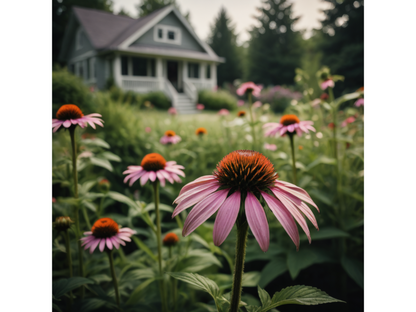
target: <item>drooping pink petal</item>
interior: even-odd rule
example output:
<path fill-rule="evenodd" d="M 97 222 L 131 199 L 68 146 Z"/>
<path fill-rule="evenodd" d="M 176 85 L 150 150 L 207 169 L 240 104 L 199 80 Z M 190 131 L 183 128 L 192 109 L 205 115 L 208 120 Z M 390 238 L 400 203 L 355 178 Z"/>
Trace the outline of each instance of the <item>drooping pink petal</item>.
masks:
<path fill-rule="evenodd" d="M 292 133 L 295 129 L 295 128 L 294 124 L 289 125 L 287 127 L 288 131 Z"/>
<path fill-rule="evenodd" d="M 213 231 L 213 240 L 215 245 L 218 246 L 222 244 L 231 231 L 236 221 L 239 211 L 240 207 L 241 195 L 239 191 L 236 191 L 230 196 L 226 199 L 219 209 L 215 221 Z"/>
<path fill-rule="evenodd" d="M 106 239 L 104 238 L 102 238 L 99 245 L 99 249 L 102 253 L 103 252 L 105 247 L 106 241 Z"/>
<path fill-rule="evenodd" d="M 158 170 L 158 172 L 164 176 L 166 180 L 167 179 L 172 185 L 174 181 L 170 174 L 171 173 L 166 172 L 168 171 L 162 170 Z"/>
<path fill-rule="evenodd" d="M 106 244 L 109 249 L 112 250 L 113 246 L 112 242 L 110 238 L 106 238 Z"/>
<path fill-rule="evenodd" d="M 180 183 L 183 181 L 178 177 L 179 176 L 174 173 L 172 173 L 170 174 L 173 179 L 178 183 Z"/>
<path fill-rule="evenodd" d="M 191 211 L 186 219 L 182 233 L 184 237 L 191 233 L 199 226 L 215 213 L 223 203 L 225 200 L 230 189 L 225 189 L 211 194 L 195 206 Z"/>
<path fill-rule="evenodd" d="M 280 130 L 280 134 L 281 136 L 287 132 L 287 126 L 283 126 Z"/>
<path fill-rule="evenodd" d="M 170 167 L 168 167 L 166 166 L 164 170 L 169 172 L 177 174 L 182 176 L 185 177 L 185 174 L 181 170 Z"/>
<path fill-rule="evenodd" d="M 142 187 L 147 181 L 149 177 L 150 173 L 151 172 L 146 172 L 141 178 L 140 183 Z"/>
<path fill-rule="evenodd" d="M 140 171 L 136 173 L 132 173 L 125 177 L 123 182 L 126 183 L 127 183 L 128 180 L 131 179 L 129 184 L 130 186 L 142 176 L 147 172 L 145 171 Z"/>
<path fill-rule="evenodd" d="M 149 174 L 149 178 L 151 182 L 154 182 L 156 179 L 156 173 L 154 171 L 150 171 Z"/>
<path fill-rule="evenodd" d="M 63 126 L 66 128 L 70 127 L 71 125 L 71 121 L 70 120 L 66 120 L 63 122 Z"/>
<path fill-rule="evenodd" d="M 220 186 L 219 182 L 215 180 L 216 181 L 208 182 L 203 183 L 205 184 L 200 184 L 186 192 L 176 198 L 174 202 L 175 203 L 179 204 L 181 201 L 185 199 L 195 195 L 204 190 L 210 188 L 214 186 Z"/>
<path fill-rule="evenodd" d="M 111 237 L 111 241 L 113 245 L 116 249 L 119 249 L 119 244 L 118 239 L 115 235 L 114 237 Z"/>
<path fill-rule="evenodd" d="M 82 234 L 86 235 L 92 235 L 93 234 L 92 231 L 87 231 Z"/>
<path fill-rule="evenodd" d="M 298 249 L 300 242 L 298 230 L 295 221 L 290 213 L 279 200 L 272 196 L 262 191 L 261 193 L 267 204 L 275 216 L 281 224 Z"/>
<path fill-rule="evenodd" d="M 248 223 L 251 230 L 254 236 L 259 244 L 261 249 L 265 252 L 268 250 L 269 244 L 269 229 L 267 220 L 266 215 L 263 208 L 255 196 L 251 192 L 247 192 L 247 197 L 245 201 L 245 210 Z"/>
<path fill-rule="evenodd" d="M 294 195 L 299 198 L 303 201 L 310 204 L 316 208 L 319 213 L 319 209 L 317 206 L 313 201 L 307 192 L 301 188 L 300 188 L 293 184 L 283 181 L 279 180 L 275 180 L 275 185 L 285 191 Z"/>
<path fill-rule="evenodd" d="M 216 178 L 212 175 L 205 175 L 207 176 L 203 176 L 185 185 L 181 190 L 179 194 L 179 196 L 191 189 L 200 185 L 201 184 L 205 184 L 206 182 L 210 182 L 216 180 Z"/>
<path fill-rule="evenodd" d="M 127 233 L 131 235 L 134 234 L 136 234 L 136 231 L 126 227 L 122 227 L 124 228 L 119 229 L 119 233 Z"/>
<path fill-rule="evenodd" d="M 57 132 L 59 128 L 60 128 L 62 124 L 58 124 L 57 126 L 53 128 L 53 133 Z"/>
<path fill-rule="evenodd" d="M 129 236 L 130 235 L 123 234 L 119 234 L 118 237 L 123 240 L 129 242 L 131 242 L 131 240 Z"/>
<path fill-rule="evenodd" d="M 91 255 L 96 248 L 100 242 L 100 239 L 96 239 L 91 245 L 90 249 L 90 253 Z"/>
<path fill-rule="evenodd" d="M 161 186 L 164 187 L 165 185 L 165 179 L 161 172 L 157 171 L 156 174 L 157 177 L 160 182 Z"/>
<path fill-rule="evenodd" d="M 182 200 L 180 204 L 176 207 L 172 215 L 172 219 L 173 218 L 181 212 L 186 209 L 199 202 L 212 193 L 216 191 L 219 187 L 219 185 L 214 185 L 209 188 L 199 192 L 191 197 L 186 198 Z"/>

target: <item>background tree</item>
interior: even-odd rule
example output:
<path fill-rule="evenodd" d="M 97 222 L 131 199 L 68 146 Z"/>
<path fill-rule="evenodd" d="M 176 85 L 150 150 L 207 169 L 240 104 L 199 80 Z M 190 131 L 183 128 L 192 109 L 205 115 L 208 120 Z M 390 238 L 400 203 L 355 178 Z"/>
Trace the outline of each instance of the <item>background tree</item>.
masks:
<path fill-rule="evenodd" d="M 109 12 L 112 12 L 112 0 L 53 0 L 52 5 L 52 33 L 53 31 L 52 58 L 53 64 L 59 63 L 58 59 L 66 26 L 68 22 L 72 7 L 77 6 L 102 10 Z"/>
<path fill-rule="evenodd" d="M 287 84 L 294 84 L 295 69 L 300 66 L 302 51 L 302 35 L 299 31 L 294 31 L 293 26 L 299 19 L 299 17 L 293 17 L 292 4 L 285 0 L 262 0 L 262 6 L 257 9 L 260 15 L 254 18 L 258 21 L 258 26 L 253 26 L 250 32 L 251 38 L 250 38 L 248 54 L 248 68 L 249 80 L 266 85 Z"/>
<path fill-rule="evenodd" d="M 323 0 L 332 4 L 332 8 L 324 11 L 326 18 L 321 22 L 322 26 L 320 33 L 319 47 L 322 51 L 322 65 L 328 66 L 333 74 L 343 75 L 345 78 L 344 82 L 337 83 L 334 90 L 337 94 L 340 90 L 351 91 L 355 90 L 364 85 L 364 1 L 348 0 Z"/>
<path fill-rule="evenodd" d="M 179 6 L 176 2 L 176 0 L 140 0 L 140 2 L 136 7 L 139 12 L 139 17 L 145 16 L 151 13 L 168 5 L 169 5 L 173 4 L 180 12 L 180 8 Z M 190 24 L 190 13 L 189 10 L 186 14 L 181 13 L 188 21 Z"/>
<path fill-rule="evenodd" d="M 221 64 L 217 67 L 217 77 L 218 85 L 221 86 L 226 82 L 231 83 L 235 80 L 242 77 L 242 72 L 241 59 L 236 41 L 237 37 L 235 33 L 235 26 L 231 24 L 231 20 L 223 6 L 219 12 L 218 16 L 215 18 L 214 23 L 211 27 L 211 33 L 208 39 L 208 43 L 218 56 L 225 57 L 226 61 L 225 63 Z"/>

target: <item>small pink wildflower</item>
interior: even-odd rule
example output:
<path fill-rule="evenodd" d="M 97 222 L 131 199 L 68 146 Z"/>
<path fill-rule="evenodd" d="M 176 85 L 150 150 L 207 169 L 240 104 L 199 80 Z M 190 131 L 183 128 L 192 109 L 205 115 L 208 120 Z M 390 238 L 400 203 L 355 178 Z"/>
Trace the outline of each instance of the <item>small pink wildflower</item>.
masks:
<path fill-rule="evenodd" d="M 229 115 L 229 111 L 226 109 L 221 109 L 217 114 L 221 116 L 224 116 Z"/>
<path fill-rule="evenodd" d="M 237 90 L 236 92 L 240 97 L 248 92 L 251 92 L 253 95 L 254 96 L 258 97 L 262 88 L 262 87 L 257 85 L 252 82 L 245 82 L 247 83 L 243 83 Z"/>
<path fill-rule="evenodd" d="M 177 135 L 176 134 L 175 132 L 171 130 L 167 130 L 165 133 L 165 135 L 160 139 L 160 143 L 165 144 L 163 145 L 172 144 L 176 144 L 181 141 L 181 137 Z"/>
<path fill-rule="evenodd" d="M 150 133 L 151 132 L 151 128 L 150 127 L 146 127 L 145 130 L 146 133 Z"/>
<path fill-rule="evenodd" d="M 260 108 L 262 105 L 263 104 L 259 101 L 257 101 L 253 103 L 253 108 Z"/>
<path fill-rule="evenodd" d="M 355 120 L 355 118 L 351 116 L 352 117 L 349 117 L 346 119 L 341 123 L 341 127 L 343 127 L 347 126 L 347 124 L 353 123 Z"/>
<path fill-rule="evenodd" d="M 363 98 L 359 98 L 355 103 L 354 105 L 357 107 L 364 106 L 364 100 Z"/>
<path fill-rule="evenodd" d="M 238 100 L 237 102 L 237 106 L 243 106 L 245 102 L 242 100 Z"/>
<path fill-rule="evenodd" d="M 321 83 L 321 89 L 324 90 L 328 88 L 329 87 L 333 88 L 334 86 L 334 81 L 332 79 L 329 79 L 325 80 L 325 81 Z"/>
<path fill-rule="evenodd" d="M 312 121 L 300 121 L 296 115 L 288 114 L 281 117 L 280 123 L 266 123 L 262 128 L 270 128 L 265 132 L 265 136 L 271 136 L 269 137 L 275 136 L 279 133 L 281 137 L 287 134 L 285 133 L 292 133 L 296 132 L 298 136 L 302 136 L 302 133 L 308 133 L 310 130 L 315 132 L 316 131 L 314 127 L 312 127 L 313 123 Z"/>
<path fill-rule="evenodd" d="M 264 148 L 271 151 L 275 151 L 277 150 L 277 146 L 275 144 L 271 144 L 265 143 L 264 146 Z"/>
<path fill-rule="evenodd" d="M 168 113 L 171 115 L 177 115 L 177 110 L 173 107 L 172 107 L 168 109 Z"/>
<path fill-rule="evenodd" d="M 206 107 L 202 104 L 197 104 L 196 107 L 198 110 L 202 110 Z"/>

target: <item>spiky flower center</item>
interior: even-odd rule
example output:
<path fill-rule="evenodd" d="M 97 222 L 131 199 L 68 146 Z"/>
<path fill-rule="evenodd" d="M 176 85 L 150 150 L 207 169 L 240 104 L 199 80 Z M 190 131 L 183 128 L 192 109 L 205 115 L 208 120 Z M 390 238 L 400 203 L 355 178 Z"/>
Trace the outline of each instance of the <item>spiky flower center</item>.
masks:
<path fill-rule="evenodd" d="M 237 114 L 238 117 L 244 117 L 246 113 L 245 111 L 239 111 Z"/>
<path fill-rule="evenodd" d="M 82 112 L 79 107 L 73 104 L 68 104 L 61 106 L 57 112 L 56 116 L 58 120 L 65 120 L 76 119 L 80 118 L 84 116 Z"/>
<path fill-rule="evenodd" d="M 165 133 L 166 136 L 171 137 L 175 136 L 177 134 L 175 132 L 171 130 L 167 130 Z"/>
<path fill-rule="evenodd" d="M 248 150 L 238 150 L 227 155 L 221 160 L 213 174 L 222 186 L 236 190 L 244 191 L 248 190 L 255 191 L 258 189 L 266 191 L 268 187 L 273 185 L 278 176 L 274 169 L 273 165 L 269 160 L 269 159 L 259 152 Z"/>
<path fill-rule="evenodd" d="M 195 131 L 196 135 L 200 135 L 207 134 L 207 130 L 205 128 L 201 127 L 199 128 Z"/>
<path fill-rule="evenodd" d="M 178 236 L 174 233 L 167 233 L 163 240 L 163 245 L 168 246 L 173 246 L 177 244 L 179 240 Z"/>
<path fill-rule="evenodd" d="M 111 237 L 115 235 L 119 232 L 119 228 L 118 225 L 113 219 L 109 218 L 102 218 L 98 220 L 97 220 L 92 227 L 92 231 L 93 235 L 97 238 L 107 238 Z"/>
<path fill-rule="evenodd" d="M 286 115 L 283 115 L 281 118 L 280 123 L 286 126 L 293 124 L 298 123 L 300 122 L 299 118 L 296 115 L 290 114 Z"/>
<path fill-rule="evenodd" d="M 161 170 L 165 168 L 166 160 L 160 154 L 156 153 L 151 153 L 146 155 L 143 159 L 141 163 L 141 166 L 147 171 L 156 171 Z"/>

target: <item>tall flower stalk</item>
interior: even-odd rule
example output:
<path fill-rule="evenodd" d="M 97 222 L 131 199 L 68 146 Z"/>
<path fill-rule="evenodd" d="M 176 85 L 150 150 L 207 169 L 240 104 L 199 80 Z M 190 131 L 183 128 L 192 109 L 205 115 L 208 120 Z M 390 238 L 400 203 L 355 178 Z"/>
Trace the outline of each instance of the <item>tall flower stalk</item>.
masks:
<path fill-rule="evenodd" d="M 120 299 L 118 285 L 117 278 L 115 272 L 114 263 L 113 259 L 112 250 L 107 249 L 107 253 L 109 258 L 110 268 L 111 273 L 112 277 L 113 284 L 115 291 L 115 295 L 117 304 L 120 309 Z"/>
<path fill-rule="evenodd" d="M 294 133 L 289 133 L 288 137 L 289 137 L 290 142 L 291 146 L 292 164 L 293 179 L 293 183 L 296 184 L 297 184 L 296 161 L 295 157 L 294 140 Z"/>
<path fill-rule="evenodd" d="M 248 92 L 248 99 L 250 115 L 251 123 L 251 128 L 253 140 L 252 146 L 253 150 L 255 150 L 256 140 L 255 132 L 254 115 L 252 107 L 253 106 L 252 97 L 252 91 Z"/>

